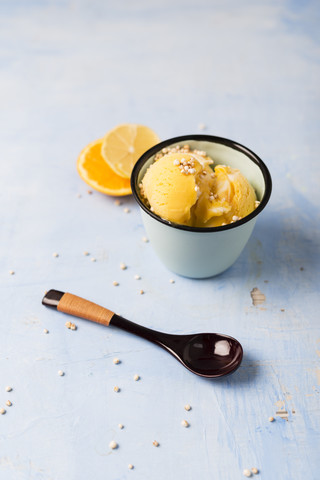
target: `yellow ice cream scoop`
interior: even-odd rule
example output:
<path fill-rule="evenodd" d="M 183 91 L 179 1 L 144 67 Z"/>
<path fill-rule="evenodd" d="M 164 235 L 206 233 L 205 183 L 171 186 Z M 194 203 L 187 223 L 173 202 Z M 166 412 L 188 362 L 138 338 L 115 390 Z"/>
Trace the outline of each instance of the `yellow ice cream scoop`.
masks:
<path fill-rule="evenodd" d="M 217 202 L 222 204 L 226 207 L 221 216 L 212 214 L 212 220 L 209 221 L 207 226 L 214 226 L 221 225 L 224 223 L 228 224 L 250 214 L 255 208 L 256 195 L 254 190 L 250 183 L 240 171 L 224 165 L 217 165 L 215 168 L 215 195 L 216 199 L 213 203 Z"/>
<path fill-rule="evenodd" d="M 164 156 L 151 165 L 148 169 L 142 181 L 142 193 L 147 200 L 152 211 L 163 219 L 180 224 L 191 225 L 191 208 L 197 202 L 198 196 L 198 187 L 196 183 L 196 175 L 204 168 L 195 155 L 184 153 L 172 153 Z"/>
<path fill-rule="evenodd" d="M 252 212 L 255 208 L 255 204 L 256 196 L 253 188 L 241 172 L 237 169 L 222 165 L 217 165 L 214 171 L 214 175 L 209 177 L 205 176 L 200 183 L 200 188 L 201 194 L 196 204 L 193 209 L 193 226 L 200 227 L 215 227 L 230 223 L 240 219 Z"/>

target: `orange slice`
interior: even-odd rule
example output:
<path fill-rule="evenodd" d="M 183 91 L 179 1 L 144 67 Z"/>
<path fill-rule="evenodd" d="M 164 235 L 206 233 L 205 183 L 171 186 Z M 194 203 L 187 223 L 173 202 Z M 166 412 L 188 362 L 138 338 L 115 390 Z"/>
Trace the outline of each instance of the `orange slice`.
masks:
<path fill-rule="evenodd" d="M 116 196 L 122 196 L 131 194 L 130 180 L 119 176 L 110 168 L 101 155 L 102 138 L 91 143 L 83 149 L 78 158 L 77 163 L 77 169 L 80 176 L 83 180 L 93 188 L 105 194 Z"/>
<path fill-rule="evenodd" d="M 142 154 L 161 141 L 155 132 L 149 128 L 145 126 L 134 124 L 122 124 L 109 131 L 103 139 L 101 151 L 102 156 L 111 169 L 118 175 L 124 178 L 130 178 L 131 173 L 134 165 Z"/>

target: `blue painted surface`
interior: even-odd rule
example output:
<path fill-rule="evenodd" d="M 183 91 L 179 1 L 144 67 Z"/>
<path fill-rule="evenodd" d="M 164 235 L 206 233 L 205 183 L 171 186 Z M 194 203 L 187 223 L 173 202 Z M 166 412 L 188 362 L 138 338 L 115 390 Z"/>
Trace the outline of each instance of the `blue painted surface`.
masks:
<path fill-rule="evenodd" d="M 319 479 L 320 362 L 319 297 L 319 196 L 320 107 L 319 2 L 200 1 L 124 2 L 83 1 L 2 2 L 0 22 L 1 170 L 1 231 L 0 408 L 9 398 L 13 404 L 0 419 L 0 478 L 5 480 L 124 479 L 195 479 L 200 473 L 203 479 L 240 479 L 244 468 L 258 467 L 261 480 Z M 254 233 L 237 263 L 222 276 L 206 280 L 190 280 L 172 275 L 157 259 L 150 243 L 143 243 L 144 232 L 139 212 L 132 198 L 125 198 L 122 206 L 95 191 L 91 196 L 75 169 L 76 156 L 85 145 L 123 121 L 150 125 L 163 138 L 197 132 L 199 123 L 207 124 L 206 132 L 235 140 L 254 150 L 269 166 L 275 184 L 271 201 L 258 220 Z M 76 320 L 77 332 L 65 328 L 66 317 L 41 306 L 42 293 L 49 288 L 66 290 L 102 304 L 134 321 L 173 333 L 216 331 L 233 335 L 242 342 L 246 356 L 237 374 L 218 381 L 207 381 L 192 375 L 162 350 L 125 333 Z M 262 308 L 252 306 L 250 290 L 258 286 L 268 299 Z M 288 422 L 275 413 L 282 409 L 288 412 Z M 111 439 L 119 443 L 117 451 L 108 449 Z M 191 422 L 188 430 L 180 426 L 183 418 Z M 124 272 L 118 267 L 122 261 L 129 266 Z M 193 406 L 190 412 L 183 410 L 186 402 Z M 114 356 L 121 359 L 119 366 L 112 363 Z M 142 378 L 137 383 L 132 378 L 137 372 Z M 118 394 L 112 390 L 116 384 L 122 389 Z M 153 439 L 161 443 L 158 449 L 152 445 Z M 14 390 L 5 393 L 7 384 Z M 277 421 L 267 422 L 272 414 Z M 66 376 L 56 374 L 62 368 Z M 121 284 L 115 289 L 113 279 Z"/>

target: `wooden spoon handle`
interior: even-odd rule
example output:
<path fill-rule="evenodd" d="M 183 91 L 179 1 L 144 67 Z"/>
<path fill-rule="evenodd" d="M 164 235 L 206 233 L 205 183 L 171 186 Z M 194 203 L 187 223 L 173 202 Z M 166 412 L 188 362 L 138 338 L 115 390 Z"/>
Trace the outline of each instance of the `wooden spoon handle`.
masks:
<path fill-rule="evenodd" d="M 60 292 L 55 290 L 51 290 L 46 293 L 42 301 L 44 305 L 55 307 L 59 311 L 82 318 L 107 326 L 109 325 L 114 314 L 115 313 L 94 303 L 72 294 Z"/>

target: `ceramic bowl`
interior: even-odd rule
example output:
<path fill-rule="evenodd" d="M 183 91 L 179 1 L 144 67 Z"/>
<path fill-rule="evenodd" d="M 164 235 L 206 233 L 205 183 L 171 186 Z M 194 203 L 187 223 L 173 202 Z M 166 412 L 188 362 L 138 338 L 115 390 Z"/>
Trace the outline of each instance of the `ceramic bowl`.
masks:
<path fill-rule="evenodd" d="M 142 155 L 135 165 L 131 177 L 131 186 L 134 197 L 140 207 L 143 221 L 147 235 L 157 255 L 167 268 L 177 274 L 192 278 L 204 278 L 218 275 L 230 267 L 238 258 L 249 239 L 252 232 L 258 216 L 268 203 L 271 194 L 272 184 L 271 178 L 268 168 L 258 156 L 246 147 L 234 141 L 219 137 L 207 135 L 188 135 L 169 139 L 158 144 L 150 149 Z M 192 227 L 176 224 L 163 219 L 152 212 L 144 203 L 140 195 L 139 185 L 147 169 L 154 161 L 155 155 L 165 147 L 182 146 L 186 144 L 190 145 L 191 149 L 204 150 L 214 161 L 214 165 L 223 164 L 240 170 L 254 188 L 260 204 L 252 213 L 237 222 L 220 227 L 202 228 Z"/>

